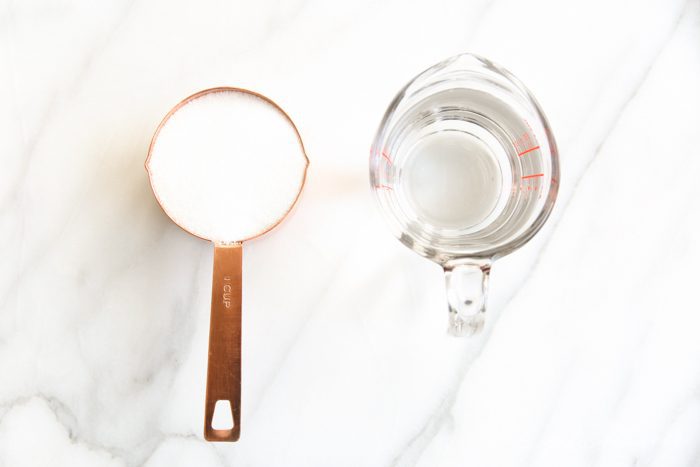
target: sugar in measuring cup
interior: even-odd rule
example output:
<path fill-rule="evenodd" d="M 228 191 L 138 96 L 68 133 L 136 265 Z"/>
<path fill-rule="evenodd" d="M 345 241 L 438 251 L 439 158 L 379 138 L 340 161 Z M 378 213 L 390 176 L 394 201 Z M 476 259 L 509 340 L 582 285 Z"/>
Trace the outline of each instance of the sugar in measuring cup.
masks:
<path fill-rule="evenodd" d="M 146 165 L 154 195 L 167 215 L 184 230 L 196 236 L 214 243 L 214 252 L 210 332 L 206 395 L 204 437 L 210 441 L 235 441 L 239 439 L 241 427 L 242 243 L 260 236 L 277 226 L 288 214 L 298 199 L 305 182 L 308 162 L 300 136 L 293 122 L 283 110 L 268 98 L 248 90 L 224 87 L 205 90 L 183 100 L 165 116 L 152 138 Z"/>
<path fill-rule="evenodd" d="M 444 61 L 419 74 L 400 91 L 388 108 L 375 138 L 370 154 L 370 179 L 372 191 L 393 232 L 406 246 L 441 265 L 445 271 L 449 317 L 449 331 L 456 335 L 470 335 L 483 328 L 489 272 L 492 261 L 522 246 L 537 233 L 549 216 L 557 195 L 559 175 L 558 154 L 555 141 L 545 116 L 531 93 L 512 74 L 486 59 L 470 54 L 463 54 Z"/>

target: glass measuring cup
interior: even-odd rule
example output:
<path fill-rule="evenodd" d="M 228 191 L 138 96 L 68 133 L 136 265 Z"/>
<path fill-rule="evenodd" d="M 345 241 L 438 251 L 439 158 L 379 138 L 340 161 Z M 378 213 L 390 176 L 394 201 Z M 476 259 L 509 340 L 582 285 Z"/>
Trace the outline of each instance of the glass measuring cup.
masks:
<path fill-rule="evenodd" d="M 377 133 L 370 153 L 370 180 L 373 193 L 393 232 L 404 245 L 441 265 L 445 272 L 449 318 L 449 333 L 456 335 L 471 335 L 483 328 L 489 274 L 492 261 L 522 246 L 538 232 L 551 212 L 557 195 L 559 175 L 558 154 L 554 138 L 544 115 L 531 93 L 512 74 L 486 59 L 470 54 L 463 54 L 448 59 L 419 74 L 400 91 L 388 108 Z"/>

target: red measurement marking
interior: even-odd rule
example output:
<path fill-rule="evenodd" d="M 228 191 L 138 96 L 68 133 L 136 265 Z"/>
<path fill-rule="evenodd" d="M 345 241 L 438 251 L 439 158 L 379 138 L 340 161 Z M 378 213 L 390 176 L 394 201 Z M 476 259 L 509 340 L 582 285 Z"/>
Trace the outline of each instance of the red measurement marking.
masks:
<path fill-rule="evenodd" d="M 394 189 L 390 186 L 384 185 L 375 185 L 375 188 L 380 189 L 385 189 L 392 190 Z"/>
<path fill-rule="evenodd" d="M 536 146 L 519 153 L 518 156 L 522 156 L 528 153 L 536 150 L 540 148 L 540 146 Z"/>
<path fill-rule="evenodd" d="M 532 191 L 541 192 L 541 186 L 537 185 L 524 184 L 520 184 L 520 185 L 515 186 L 511 189 L 513 193 L 520 191 L 521 192 L 526 192 Z"/>
<path fill-rule="evenodd" d="M 385 151 L 383 151 L 381 152 L 381 156 L 383 156 L 390 165 L 393 165 L 391 158 L 389 157 Z"/>
<path fill-rule="evenodd" d="M 528 179 L 538 177 L 542 177 L 545 175 L 542 173 L 537 173 L 539 174 L 534 174 L 520 177 L 523 179 Z"/>

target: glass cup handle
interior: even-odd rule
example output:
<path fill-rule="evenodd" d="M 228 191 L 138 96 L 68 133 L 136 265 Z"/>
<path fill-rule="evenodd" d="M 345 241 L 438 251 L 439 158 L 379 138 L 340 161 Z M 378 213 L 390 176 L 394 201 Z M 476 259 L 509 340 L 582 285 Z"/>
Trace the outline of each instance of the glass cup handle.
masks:
<path fill-rule="evenodd" d="M 457 263 L 448 263 L 444 268 L 446 283 L 448 307 L 448 333 L 457 336 L 468 336 L 476 334 L 483 328 L 490 267 L 490 261 L 465 261 Z"/>

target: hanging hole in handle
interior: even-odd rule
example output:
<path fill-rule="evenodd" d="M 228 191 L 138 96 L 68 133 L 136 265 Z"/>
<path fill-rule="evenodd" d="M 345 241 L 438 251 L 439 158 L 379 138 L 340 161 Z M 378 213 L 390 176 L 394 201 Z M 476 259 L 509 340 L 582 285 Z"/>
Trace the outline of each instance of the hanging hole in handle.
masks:
<path fill-rule="evenodd" d="M 232 430 L 234 427 L 234 422 L 231 402 L 228 400 L 217 400 L 215 404 L 214 413 L 211 422 L 211 428 L 214 430 Z"/>

